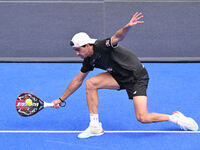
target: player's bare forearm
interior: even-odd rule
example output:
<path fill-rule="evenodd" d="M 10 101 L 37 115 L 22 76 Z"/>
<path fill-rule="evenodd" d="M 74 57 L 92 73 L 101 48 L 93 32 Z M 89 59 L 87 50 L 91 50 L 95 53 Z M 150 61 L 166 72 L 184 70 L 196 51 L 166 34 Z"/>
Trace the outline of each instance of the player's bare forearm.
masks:
<path fill-rule="evenodd" d="M 74 93 L 82 84 L 82 83 L 87 75 L 89 73 L 81 73 L 81 72 L 75 77 L 74 78 L 68 86 L 67 89 L 60 98 L 63 100 L 67 99 L 70 95 Z"/>
<path fill-rule="evenodd" d="M 136 12 L 131 19 L 128 24 L 127 24 L 119 30 L 113 35 L 111 39 L 112 41 L 112 45 L 116 45 L 118 42 L 123 40 L 126 36 L 128 32 L 131 28 L 139 23 L 143 23 L 145 21 L 140 21 L 141 17 L 142 19 L 143 17 L 142 13 L 140 13 Z"/>
<path fill-rule="evenodd" d="M 83 81 L 87 75 L 89 73 L 85 73 L 79 72 L 79 74 L 75 77 L 74 78 L 71 82 L 67 88 L 67 89 L 60 98 L 61 99 L 57 99 L 52 102 L 53 104 L 54 102 L 54 106 L 52 107 L 56 108 L 60 108 L 60 103 L 61 105 L 63 101 L 64 101 L 72 94 L 81 86 Z"/>

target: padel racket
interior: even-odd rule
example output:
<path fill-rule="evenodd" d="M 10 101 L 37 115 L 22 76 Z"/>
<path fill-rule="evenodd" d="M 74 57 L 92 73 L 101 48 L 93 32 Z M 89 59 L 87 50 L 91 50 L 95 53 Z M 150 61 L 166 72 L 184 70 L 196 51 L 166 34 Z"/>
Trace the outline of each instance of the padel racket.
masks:
<path fill-rule="evenodd" d="M 43 108 L 47 107 L 51 107 L 55 104 L 51 103 L 47 103 L 42 100 L 38 97 L 31 93 L 23 92 L 25 93 L 21 93 L 17 98 L 16 103 L 16 109 L 19 114 L 20 115 L 24 117 L 28 117 L 33 115 L 37 113 L 43 109 Z M 27 105 L 26 101 L 27 99 L 32 101 L 31 102 L 31 103 Z M 64 103 L 62 103 L 61 107 L 65 107 L 66 103 L 65 101 Z"/>

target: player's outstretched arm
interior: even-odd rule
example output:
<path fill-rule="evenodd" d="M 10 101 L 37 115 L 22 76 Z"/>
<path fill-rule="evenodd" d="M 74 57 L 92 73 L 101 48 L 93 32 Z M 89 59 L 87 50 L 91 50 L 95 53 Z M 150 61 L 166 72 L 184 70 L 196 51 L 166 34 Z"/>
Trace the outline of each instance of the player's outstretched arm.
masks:
<path fill-rule="evenodd" d="M 140 13 L 136 12 L 131 19 L 128 24 L 127 24 L 119 30 L 113 35 L 111 39 L 112 41 L 112 45 L 116 45 L 118 42 L 123 40 L 127 34 L 130 29 L 131 28 L 139 23 L 144 23 L 144 21 L 141 21 L 141 17 L 142 19 L 143 17 L 142 13 Z"/>
<path fill-rule="evenodd" d="M 68 86 L 67 89 L 60 98 L 64 101 L 79 88 L 82 84 L 82 83 L 87 75 L 88 75 L 89 72 L 85 73 L 79 72 L 77 76 L 74 77 L 74 78 Z M 54 103 L 54 106 L 52 107 L 56 108 L 60 108 L 60 105 L 58 104 L 62 104 L 62 101 L 59 99 L 57 99 L 51 102 Z"/>

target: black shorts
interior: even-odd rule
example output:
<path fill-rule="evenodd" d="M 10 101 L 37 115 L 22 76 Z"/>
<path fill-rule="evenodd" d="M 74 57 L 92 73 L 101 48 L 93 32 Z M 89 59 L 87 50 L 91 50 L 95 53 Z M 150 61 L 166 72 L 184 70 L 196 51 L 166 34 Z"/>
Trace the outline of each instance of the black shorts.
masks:
<path fill-rule="evenodd" d="M 116 80 L 120 87 L 120 89 L 118 90 L 126 89 L 126 91 L 128 95 L 129 99 L 131 99 L 132 100 L 134 96 L 147 96 L 147 90 L 149 79 L 148 73 L 147 72 L 145 68 L 143 68 L 141 72 L 139 74 L 137 78 L 133 75 L 134 74 L 128 76 L 124 78 L 123 78 L 118 75 L 111 73 L 111 74 L 115 80 Z"/>

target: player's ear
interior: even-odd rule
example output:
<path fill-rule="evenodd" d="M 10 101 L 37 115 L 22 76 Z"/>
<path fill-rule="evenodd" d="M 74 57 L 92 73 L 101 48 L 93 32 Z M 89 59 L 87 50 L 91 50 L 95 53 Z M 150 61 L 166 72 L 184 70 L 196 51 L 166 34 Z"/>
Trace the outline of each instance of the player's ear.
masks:
<path fill-rule="evenodd" d="M 74 44 L 71 40 L 70 42 L 70 46 L 74 46 Z"/>
<path fill-rule="evenodd" d="M 84 45 L 84 47 L 89 47 L 90 46 L 89 42 L 88 44 Z"/>

